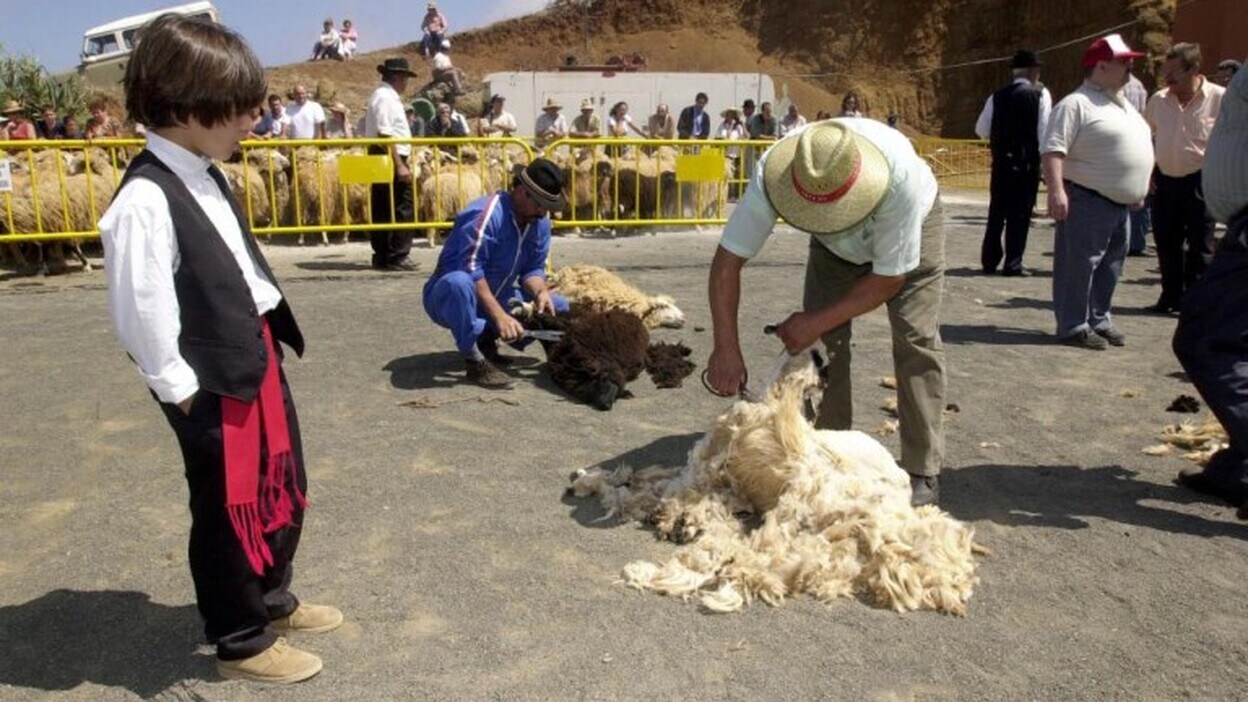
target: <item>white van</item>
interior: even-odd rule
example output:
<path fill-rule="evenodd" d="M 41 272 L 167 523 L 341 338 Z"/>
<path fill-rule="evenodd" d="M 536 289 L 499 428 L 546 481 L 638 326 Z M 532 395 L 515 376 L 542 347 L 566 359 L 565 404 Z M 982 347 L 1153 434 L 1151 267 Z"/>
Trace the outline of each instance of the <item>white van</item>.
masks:
<path fill-rule="evenodd" d="M 89 29 L 85 33 L 82 53 L 78 72 L 87 82 L 99 85 L 117 85 L 124 77 L 128 57 L 135 45 L 137 32 L 147 23 L 164 13 L 177 13 L 190 16 L 199 16 L 220 23 L 219 13 L 211 2 L 203 0 L 131 16 Z"/>

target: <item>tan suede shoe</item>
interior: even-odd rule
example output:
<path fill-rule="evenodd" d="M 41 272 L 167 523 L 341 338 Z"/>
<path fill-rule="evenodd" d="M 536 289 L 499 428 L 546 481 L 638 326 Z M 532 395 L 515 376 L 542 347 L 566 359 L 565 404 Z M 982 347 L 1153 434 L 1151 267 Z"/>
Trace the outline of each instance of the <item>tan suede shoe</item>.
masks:
<path fill-rule="evenodd" d="M 322 633 L 334 630 L 342 624 L 344 618 L 341 612 L 335 607 L 300 603 L 296 610 L 287 616 L 271 621 L 271 626 L 279 633 L 299 632 L 306 633 Z"/>
<path fill-rule="evenodd" d="M 229 679 L 241 679 L 264 683 L 287 684 L 299 682 L 311 678 L 322 670 L 323 665 L 320 658 L 310 653 L 292 647 L 280 636 L 272 646 L 259 654 L 245 659 L 229 661 L 218 660 L 217 667 L 220 676 Z"/>

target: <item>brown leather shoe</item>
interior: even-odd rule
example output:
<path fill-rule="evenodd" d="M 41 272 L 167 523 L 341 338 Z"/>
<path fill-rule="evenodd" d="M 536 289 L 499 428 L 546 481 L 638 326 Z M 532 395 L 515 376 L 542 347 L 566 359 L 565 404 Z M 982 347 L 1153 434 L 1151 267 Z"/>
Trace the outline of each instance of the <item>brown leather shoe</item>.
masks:
<path fill-rule="evenodd" d="M 264 683 L 287 684 L 298 682 L 311 678 L 322 670 L 323 665 L 320 658 L 310 653 L 291 647 L 284 638 L 279 637 L 273 645 L 261 653 L 246 659 L 228 661 L 224 660 L 217 660 L 217 668 L 220 675 L 228 679 L 240 679 Z"/>
<path fill-rule="evenodd" d="M 466 380 L 486 389 L 505 390 L 511 388 L 515 384 L 513 380 L 488 360 L 479 360 L 466 359 L 466 365 L 467 369 Z"/>
<path fill-rule="evenodd" d="M 291 632 L 316 633 L 322 633 L 331 631 L 339 627 L 344 619 L 342 614 L 336 607 L 300 603 L 296 610 L 287 616 L 271 621 L 271 626 L 278 632 L 283 634 Z"/>

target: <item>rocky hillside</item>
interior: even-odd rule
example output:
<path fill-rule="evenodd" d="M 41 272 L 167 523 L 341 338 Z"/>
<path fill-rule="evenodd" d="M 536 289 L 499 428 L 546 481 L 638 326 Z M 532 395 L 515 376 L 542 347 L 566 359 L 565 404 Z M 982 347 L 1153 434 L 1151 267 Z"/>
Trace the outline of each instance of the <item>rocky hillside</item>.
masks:
<path fill-rule="evenodd" d="M 473 80 L 500 70 L 553 70 L 572 55 L 582 64 L 603 62 L 612 55 L 643 53 L 651 71 L 766 72 L 774 78 L 778 94 L 794 99 L 807 116 L 838 109 L 841 96 L 851 88 L 862 94 L 868 115 L 882 117 L 895 110 L 912 130 L 952 137 L 968 137 L 985 95 L 1008 78 L 1007 62 L 990 60 L 1011 55 L 1019 47 L 1038 49 L 1046 65 L 1043 78 L 1058 99 L 1081 81 L 1078 59 L 1089 37 L 1114 27 L 1133 45 L 1158 53 L 1167 49 L 1176 0 L 1106 0 L 1100 3 L 1069 0 L 791 0 L 783 3 L 754 0 L 599 0 L 587 7 L 579 0 L 562 0 L 541 13 L 454 35 L 454 58 Z M 401 54 L 418 65 L 422 62 L 412 45 L 365 54 L 355 61 L 298 64 L 272 69 L 273 86 L 280 88 L 299 81 L 320 85 L 323 98 L 333 97 L 358 110 L 376 81 L 375 65 L 385 56 Z M 468 114 L 479 112 L 478 104 L 463 104 Z M 1145 83 L 1151 85 L 1150 69 L 1144 67 Z"/>

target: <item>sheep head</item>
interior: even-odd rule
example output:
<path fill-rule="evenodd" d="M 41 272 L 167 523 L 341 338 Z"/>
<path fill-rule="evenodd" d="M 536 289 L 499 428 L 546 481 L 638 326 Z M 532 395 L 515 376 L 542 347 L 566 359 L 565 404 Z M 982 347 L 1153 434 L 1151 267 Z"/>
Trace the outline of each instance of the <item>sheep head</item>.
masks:
<path fill-rule="evenodd" d="M 683 328 L 686 320 L 684 313 L 676 305 L 672 297 L 664 295 L 658 295 L 649 298 L 650 306 L 643 314 L 642 318 L 650 328 L 660 327 L 678 329 Z"/>

